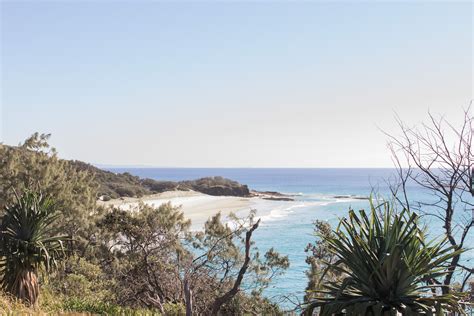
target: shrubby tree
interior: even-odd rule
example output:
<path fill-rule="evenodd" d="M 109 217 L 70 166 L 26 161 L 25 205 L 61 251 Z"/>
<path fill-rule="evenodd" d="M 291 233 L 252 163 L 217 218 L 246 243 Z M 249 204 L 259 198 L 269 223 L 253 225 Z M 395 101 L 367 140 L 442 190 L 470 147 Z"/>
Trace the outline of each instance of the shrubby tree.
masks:
<path fill-rule="evenodd" d="M 106 271 L 114 277 L 117 283 L 116 293 L 118 301 L 129 306 L 144 306 L 158 309 L 164 314 L 166 304 L 178 304 L 183 300 L 178 266 L 183 257 L 190 255 L 181 242 L 185 232 L 189 227 L 190 223 L 179 209 L 168 204 L 164 204 L 157 208 L 152 207 L 141 203 L 137 210 L 133 212 L 115 209 L 108 213 L 97 223 L 102 230 L 101 242 L 99 251 L 107 255 L 104 261 Z"/>
<path fill-rule="evenodd" d="M 68 161 L 59 159 L 56 150 L 48 145 L 49 135 L 35 133 L 23 143 L 14 147 L 0 144 L 0 208 L 2 208 L 15 200 L 14 191 L 21 192 L 25 189 L 36 191 L 40 190 L 46 196 L 54 197 L 56 207 L 60 210 L 59 218 L 52 224 L 56 231 L 68 235 L 76 240 L 76 245 L 80 245 L 79 241 L 83 242 L 87 235 L 89 225 L 94 223 L 89 219 L 94 212 L 97 198 L 96 192 L 97 186 L 93 178 L 88 172 L 76 170 Z M 68 249 L 72 251 L 73 243 L 70 241 Z"/>
<path fill-rule="evenodd" d="M 209 293 L 205 295 L 201 295 L 195 298 L 194 303 L 200 313 L 215 315 L 233 300 L 240 291 L 243 286 L 250 292 L 256 303 L 252 306 L 247 302 L 247 312 L 260 313 L 259 307 L 267 308 L 269 305 L 261 305 L 260 299 L 262 292 L 268 285 L 273 278 L 279 275 L 289 267 L 288 257 L 282 256 L 271 247 L 262 257 L 258 249 L 253 247 L 252 236 L 260 224 L 260 220 L 255 220 L 255 212 L 253 211 L 245 218 L 239 218 L 233 214 L 229 215 L 231 221 L 227 225 L 222 222 L 220 212 L 206 222 L 204 231 L 196 233 L 189 237 L 196 252 L 201 254 L 194 258 L 190 267 L 185 273 L 185 277 L 193 293 Z M 227 310 L 227 314 L 236 314 L 245 312 L 245 310 L 238 309 L 231 311 Z"/>
<path fill-rule="evenodd" d="M 105 253 L 104 267 L 118 281 L 117 300 L 131 306 L 155 308 L 164 313 L 172 307 L 188 314 L 207 315 L 225 311 L 231 314 L 242 314 L 245 310 L 252 311 L 266 310 L 279 311 L 276 306 L 261 297 L 262 290 L 267 286 L 271 279 L 288 267 L 288 258 L 282 257 L 271 248 L 261 259 L 259 252 L 253 246 L 251 239 L 253 233 L 258 227 L 259 222 L 254 220 L 254 213 L 245 219 L 232 218 L 233 227 L 222 222 L 220 213 L 206 221 L 204 232 L 189 232 L 190 222 L 185 219 L 180 209 L 168 204 L 164 204 L 157 208 L 140 203 L 136 211 L 132 212 L 115 209 L 108 213 L 97 223 L 103 232 L 98 252 Z"/>
<path fill-rule="evenodd" d="M 341 281 L 341 273 L 338 271 L 328 271 L 327 269 L 328 265 L 336 263 L 337 257 L 334 253 L 330 251 L 330 246 L 327 241 L 335 237 L 334 233 L 331 226 L 327 221 L 317 220 L 314 223 L 314 235 L 317 238 L 315 242 L 308 244 L 305 250 L 308 254 L 306 258 L 306 263 L 310 266 L 308 271 L 306 273 L 308 280 L 308 284 L 306 290 L 306 294 L 304 298 L 305 303 L 315 298 L 316 291 L 323 289 L 324 282 L 336 282 Z"/>

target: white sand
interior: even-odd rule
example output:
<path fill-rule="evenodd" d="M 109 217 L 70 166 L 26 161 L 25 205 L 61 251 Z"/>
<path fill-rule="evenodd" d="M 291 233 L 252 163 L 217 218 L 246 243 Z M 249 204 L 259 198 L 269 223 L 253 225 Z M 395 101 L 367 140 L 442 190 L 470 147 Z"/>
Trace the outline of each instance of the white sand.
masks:
<path fill-rule="evenodd" d="M 202 227 L 205 221 L 216 213 L 221 212 L 224 216 L 229 214 L 230 212 L 239 213 L 253 209 L 258 198 L 247 198 L 228 196 L 213 196 L 193 191 L 170 191 L 158 194 L 147 196 L 140 199 L 136 198 L 126 198 L 116 199 L 105 202 L 98 202 L 103 205 L 119 207 L 126 210 L 132 210 L 137 207 L 139 202 L 142 201 L 146 204 L 151 205 L 158 206 L 164 203 L 170 202 L 174 206 L 180 206 L 186 218 L 191 219 L 192 227 Z"/>

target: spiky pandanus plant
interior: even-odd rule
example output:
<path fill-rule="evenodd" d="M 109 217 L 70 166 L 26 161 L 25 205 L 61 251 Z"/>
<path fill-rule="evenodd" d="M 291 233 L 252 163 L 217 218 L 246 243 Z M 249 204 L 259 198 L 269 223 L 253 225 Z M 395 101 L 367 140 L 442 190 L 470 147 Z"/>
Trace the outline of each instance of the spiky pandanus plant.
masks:
<path fill-rule="evenodd" d="M 426 239 L 426 228 L 420 228 L 418 215 L 406 209 L 397 214 L 391 203 L 384 202 L 376 207 L 371 200 L 368 214 L 362 209 L 359 214 L 350 209 L 348 218 L 343 218 L 332 236 L 322 236 L 328 244 L 330 251 L 338 257 L 336 264 L 328 264 L 327 270 L 340 271 L 345 277 L 341 283 L 331 282 L 324 284 L 322 291 L 316 291 L 318 297 L 308 304 L 305 311 L 310 316 L 318 306 L 322 315 L 394 315 L 398 312 L 404 315 L 436 315 L 444 310 L 464 313 L 459 303 L 460 297 L 455 294 L 440 294 L 439 287 L 436 278 L 446 273 L 448 260 L 461 251 L 446 246 L 446 240 L 435 241 Z"/>
<path fill-rule="evenodd" d="M 52 200 L 36 193 L 26 191 L 20 196 L 16 195 L 16 202 L 5 208 L 0 227 L 0 282 L 3 289 L 30 305 L 35 305 L 39 295 L 38 272 L 42 269 L 49 271 L 57 266 L 57 260 L 63 256 L 63 242 L 66 236 L 52 236 L 51 224 L 56 220 L 59 215 L 56 211 Z"/>

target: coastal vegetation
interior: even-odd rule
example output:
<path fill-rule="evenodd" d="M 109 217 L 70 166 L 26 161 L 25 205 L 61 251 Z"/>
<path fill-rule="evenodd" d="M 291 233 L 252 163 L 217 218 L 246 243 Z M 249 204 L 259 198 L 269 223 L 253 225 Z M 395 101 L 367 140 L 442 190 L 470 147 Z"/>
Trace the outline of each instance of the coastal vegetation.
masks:
<path fill-rule="evenodd" d="M 349 216 L 341 219 L 338 227 L 334 230 L 328 223 L 316 221 L 314 225 L 316 241 L 307 245 L 308 281 L 304 310 L 309 315 L 316 309 L 324 315 L 341 314 L 379 315 L 387 313 L 399 312 L 403 314 L 428 315 L 450 311 L 459 314 L 472 307 L 474 283 L 472 277 L 474 269 L 462 260 L 467 238 L 474 223 L 474 217 L 471 213 L 473 191 L 473 159 L 472 142 L 474 129 L 472 112 L 470 107 L 464 111 L 463 119 L 459 125 L 454 125 L 442 117 L 438 118 L 430 114 L 428 122 L 417 127 L 408 126 L 398 119 L 401 135 L 388 135 L 390 148 L 396 168 L 396 178 L 388 180 L 392 201 L 371 208 L 369 212 L 349 210 Z M 440 224 L 442 240 L 436 241 L 428 240 L 420 222 L 421 217 Z M 414 185 L 422 187 L 428 194 L 424 196 L 413 196 L 409 188 Z"/>
<path fill-rule="evenodd" d="M 327 273 L 340 276 L 340 280 L 326 280 L 315 293 L 317 297 L 310 299 L 306 312 L 310 316 L 316 307 L 320 307 L 320 314 L 324 316 L 344 313 L 350 315 L 392 315 L 398 312 L 404 315 L 432 314 L 447 311 L 461 313 L 463 310 L 459 302 L 462 296 L 458 293 L 450 294 L 442 293 L 438 295 L 436 291 L 444 286 L 433 281 L 449 272 L 445 265 L 450 259 L 462 253 L 463 249 L 456 249 L 452 246 L 446 247 L 447 237 L 439 241 L 427 240 L 426 231 L 419 222 L 419 216 L 406 209 L 397 213 L 392 203 L 384 202 L 375 206 L 371 200 L 370 212 L 350 210 L 348 217 L 342 219 L 338 228 L 332 234 L 324 233 L 320 234 L 326 247 L 325 251 L 329 255 L 338 259 L 329 261 L 326 268 Z"/>
<path fill-rule="evenodd" d="M 35 305 L 39 295 L 38 270 L 43 269 L 48 272 L 57 267 L 57 260 L 61 258 L 64 252 L 63 243 L 65 236 L 54 236 L 51 232 L 51 225 L 58 215 L 51 199 L 26 191 L 22 196 L 16 196 L 16 202 L 5 208 L 5 213 L 1 221 L 0 232 L 0 268 L 2 273 L 1 284 L 3 289 L 31 305 Z"/>
<path fill-rule="evenodd" d="M 389 138 L 389 146 L 397 171 L 397 178 L 390 184 L 392 194 L 397 200 L 398 204 L 407 209 L 416 210 L 427 218 L 441 223 L 442 233 L 447 239 L 450 246 L 456 251 L 467 246 L 466 241 L 474 224 L 474 216 L 471 211 L 474 209 L 473 194 L 474 151 L 472 145 L 474 134 L 474 118 L 471 106 L 464 111 L 461 121 L 457 124 L 448 121 L 443 117 L 439 117 L 429 114 L 427 122 L 415 127 L 407 126 L 402 120 L 398 119 L 400 133 L 396 135 L 387 134 Z M 456 272 L 462 274 L 460 285 L 461 290 L 465 290 L 474 272 L 474 268 L 462 264 L 462 253 L 457 253 L 449 260 L 448 271 L 440 281 L 443 286 L 441 290 L 445 295 L 453 290 L 453 281 Z M 421 187 L 430 194 L 431 198 L 417 198 L 412 195 L 408 187 L 411 183 Z"/>
<path fill-rule="evenodd" d="M 169 203 L 155 206 L 141 203 L 132 211 L 97 201 L 128 197 L 139 197 L 172 190 L 191 190 L 211 195 L 228 195 L 240 197 L 258 196 L 263 199 L 293 200 L 288 196 L 275 192 L 257 192 L 238 182 L 219 177 L 176 182 L 140 178 L 127 173 L 105 171 L 83 162 L 62 160 L 48 143 L 49 135 L 35 134 L 18 146 L 0 145 L 0 312 L 84 312 L 97 314 L 220 315 L 279 315 L 285 313 L 279 305 L 265 296 L 265 289 L 290 266 L 289 257 L 279 254 L 274 248 L 259 250 L 253 238 L 261 223 L 254 210 L 245 216 L 215 214 L 208 218 L 201 229 L 193 230 L 182 209 Z M 396 164 L 397 178 L 390 183 L 390 202 L 368 199 L 370 209 L 357 212 L 351 208 L 336 228 L 321 220 L 314 222 L 316 240 L 307 246 L 308 282 L 303 303 L 294 308 L 308 315 L 389 315 L 397 312 L 408 315 L 430 315 L 447 311 L 462 314 L 473 298 L 465 294 L 474 271 L 462 260 L 468 234 L 473 224 L 472 218 L 464 214 L 471 208 L 472 154 L 472 117 L 467 110 L 460 130 L 448 123 L 430 116 L 431 125 L 423 125 L 421 131 L 401 124 L 402 136 L 390 136 L 390 147 Z M 442 223 L 443 235 L 440 239 L 428 238 L 423 219 L 429 216 Z M 428 201 L 410 196 L 410 186 L 413 182 L 430 192 Z M 446 130 L 451 131 L 455 138 L 448 137 Z"/>
<path fill-rule="evenodd" d="M 6 311 L 13 306 L 19 310 L 46 310 L 54 312 L 70 311 L 113 314 L 122 312 L 137 313 L 204 315 L 251 313 L 280 314 L 279 307 L 262 296 L 263 290 L 289 266 L 288 258 L 271 249 L 262 254 L 254 245 L 251 237 L 260 224 L 253 211 L 243 219 L 231 214 L 225 224 L 219 213 L 208 219 L 202 231 L 190 231 L 190 223 L 179 208 L 167 203 L 155 208 L 141 203 L 137 212 L 129 212 L 114 208 L 106 208 L 96 203 L 101 194 L 101 182 L 95 176 L 111 176 L 108 172 L 92 173 L 87 165 L 59 159 L 55 150 L 47 144 L 48 135 L 35 134 L 18 147 L 0 146 L 1 205 L 2 225 L 0 244 L 1 249 L 3 297 Z M 248 194 L 248 189 L 235 182 L 218 177 L 185 182 L 183 189 L 239 188 L 241 194 Z M 136 187 L 142 186 L 142 181 L 126 174 L 113 178 Z"/>
<path fill-rule="evenodd" d="M 0 192 L 11 197 L 13 193 L 8 190 L 12 185 L 23 183 L 19 186 L 23 188 L 41 185 L 55 191 L 46 193 L 59 193 L 59 188 L 64 187 L 66 194 L 72 190 L 79 191 L 88 190 L 92 192 L 83 195 L 91 200 L 75 202 L 89 209 L 97 197 L 108 199 L 124 197 L 141 197 L 152 194 L 175 190 L 192 190 L 210 195 L 251 196 L 248 186 L 219 176 L 177 182 L 171 181 L 160 181 L 148 178 L 142 179 L 127 172 L 121 173 L 116 173 L 98 168 L 90 164 L 76 160 L 64 160 L 58 158 L 56 150 L 50 147 L 47 141 L 50 135 L 36 133 L 18 146 L 10 146 L 0 143 L 2 181 L 0 185 Z M 25 167 L 35 168 L 29 172 Z M 52 181 L 58 180 L 54 187 Z"/>
<path fill-rule="evenodd" d="M 80 161 L 75 160 L 66 162 L 80 172 L 86 171 L 93 176 L 98 185 L 98 195 L 105 199 L 125 197 L 141 197 L 152 194 L 176 190 L 181 190 L 183 191 L 192 190 L 210 195 L 215 195 L 240 196 L 245 197 L 251 194 L 248 187 L 235 181 L 218 176 L 212 177 L 208 177 L 195 180 L 177 181 L 179 182 L 169 181 L 160 181 L 147 178 L 143 179 L 127 172 L 121 173 L 116 173 L 98 168 L 89 164 Z"/>

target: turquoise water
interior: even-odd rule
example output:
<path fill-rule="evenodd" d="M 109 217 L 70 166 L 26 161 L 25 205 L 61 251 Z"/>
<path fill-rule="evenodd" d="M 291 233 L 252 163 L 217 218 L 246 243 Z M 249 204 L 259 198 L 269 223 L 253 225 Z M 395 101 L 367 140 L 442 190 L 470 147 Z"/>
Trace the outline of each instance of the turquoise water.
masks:
<path fill-rule="evenodd" d="M 210 176 L 221 176 L 235 180 L 247 185 L 252 189 L 278 191 L 284 193 L 295 194 L 295 202 L 285 202 L 263 201 L 256 205 L 257 214 L 262 217 L 261 225 L 254 235 L 254 239 L 258 248 L 263 252 L 272 247 L 276 248 L 281 254 L 288 255 L 290 260 L 290 269 L 282 276 L 275 280 L 265 294 L 276 301 L 281 302 L 284 296 L 297 300 L 302 298 L 307 281 L 305 274 L 307 267 L 305 260 L 306 255 L 304 251 L 306 245 L 314 240 L 312 222 L 317 219 L 326 220 L 332 224 L 336 225 L 339 217 L 345 216 L 349 207 L 356 209 L 367 208 L 367 201 L 361 200 L 334 198 L 338 195 L 349 195 L 368 196 L 375 190 L 380 195 L 386 197 L 390 196 L 386 181 L 394 178 L 394 169 L 262 169 L 252 168 L 220 169 L 198 168 L 117 168 L 108 170 L 116 172 L 129 172 L 137 176 L 162 180 L 171 180 L 176 181 L 193 179 Z M 411 200 L 422 201 L 428 201 L 433 198 L 416 185 L 410 184 L 408 189 Z M 429 226 L 432 238 L 442 233 L 442 225 L 431 217 L 425 217 L 425 221 Z M 468 251 L 462 260 L 466 263 L 474 258 L 473 251 Z M 470 210 L 464 211 L 459 210 L 457 214 L 459 220 L 463 216 L 470 218 Z M 472 232 L 466 243 L 466 247 L 471 247 L 474 237 Z M 291 303 L 285 300 L 282 305 L 290 307 Z"/>

